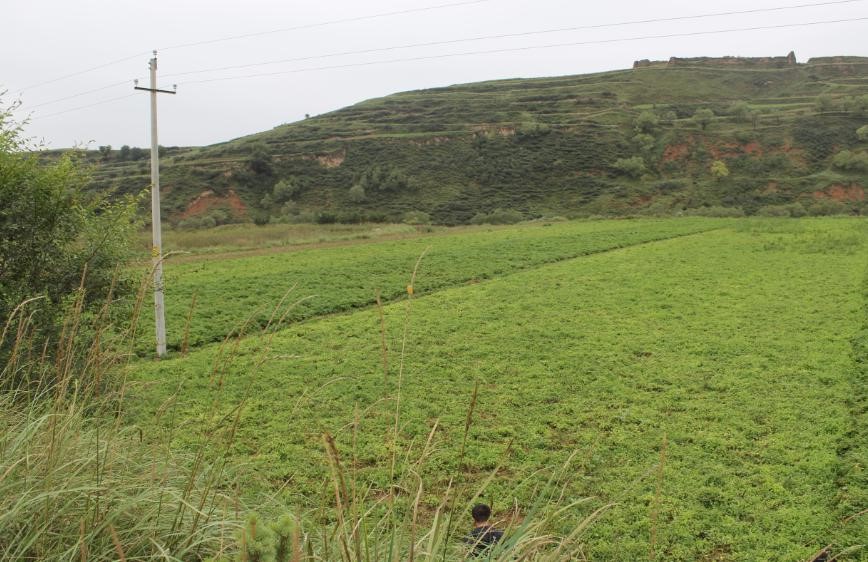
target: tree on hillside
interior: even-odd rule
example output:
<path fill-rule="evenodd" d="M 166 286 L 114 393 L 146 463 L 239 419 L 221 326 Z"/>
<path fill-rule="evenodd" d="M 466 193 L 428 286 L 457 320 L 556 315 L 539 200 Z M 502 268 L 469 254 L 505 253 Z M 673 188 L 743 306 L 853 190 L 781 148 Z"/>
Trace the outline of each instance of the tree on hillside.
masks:
<path fill-rule="evenodd" d="M 762 115 L 761 111 L 755 109 L 749 112 L 749 118 L 751 122 L 754 129 L 757 128 Z"/>
<path fill-rule="evenodd" d="M 821 113 L 831 111 L 835 108 L 835 102 L 833 97 L 829 94 L 823 94 L 818 96 L 815 104 L 815 108 L 818 113 Z"/>
<path fill-rule="evenodd" d="M 654 137 L 648 134 L 643 133 L 639 133 L 632 138 L 633 142 L 636 146 L 638 150 L 644 154 L 651 152 L 655 146 L 655 141 Z"/>
<path fill-rule="evenodd" d="M 120 148 L 118 156 L 118 160 L 125 161 L 129 159 L 131 149 L 129 145 L 124 145 Z"/>
<path fill-rule="evenodd" d="M 719 160 L 715 160 L 710 167 L 710 172 L 715 178 L 718 181 L 728 176 L 730 172 L 725 162 Z"/>
<path fill-rule="evenodd" d="M 250 155 L 248 161 L 248 165 L 251 171 L 260 175 L 269 175 L 272 171 L 272 157 L 268 149 L 264 143 L 259 142 L 252 145 L 250 149 Z"/>
<path fill-rule="evenodd" d="M 430 215 L 428 213 L 421 211 L 417 211 L 409 211 L 404 214 L 402 218 L 402 222 L 406 224 L 419 225 L 424 225 L 431 224 L 432 220 Z"/>
<path fill-rule="evenodd" d="M 354 184 L 349 190 L 348 194 L 351 201 L 355 203 L 360 203 L 366 200 L 366 195 L 364 187 L 360 184 Z"/>
<path fill-rule="evenodd" d="M 19 305 L 29 299 L 34 299 L 16 318 L 30 317 L 39 336 L 50 336 L 58 330 L 57 321 L 69 299 L 83 288 L 84 310 L 100 306 L 110 294 L 117 296 L 131 288 L 132 284 L 116 277 L 128 258 L 129 244 L 134 229 L 135 201 L 129 199 L 117 204 L 86 189 L 89 178 L 73 156 L 68 154 L 49 164 L 40 161 L 27 142 L 20 137 L 20 128 L 11 120 L 10 112 L 0 110 L 0 209 L 0 326 L 6 325 Z M 8 337 L 0 346 L 0 355 L 10 344 Z"/>
<path fill-rule="evenodd" d="M 355 183 L 361 186 L 367 193 L 384 192 L 398 192 L 413 189 L 413 185 L 409 178 L 400 170 L 391 166 L 374 165 L 365 170 L 362 174 L 358 176 Z"/>
<path fill-rule="evenodd" d="M 697 109 L 692 118 L 695 123 L 703 130 L 705 130 L 709 124 L 713 121 L 715 116 L 714 112 L 710 109 L 706 108 Z"/>
<path fill-rule="evenodd" d="M 293 198 L 299 192 L 299 186 L 297 180 L 293 177 L 281 179 L 274 186 L 272 192 L 271 201 L 278 203 L 283 203 Z"/>
<path fill-rule="evenodd" d="M 101 155 L 103 161 L 106 161 L 110 159 L 112 149 L 111 145 L 103 145 L 98 148 Z"/>
<path fill-rule="evenodd" d="M 833 166 L 841 170 L 855 172 L 868 172 L 868 153 L 864 152 L 852 152 L 848 150 L 844 150 L 837 153 L 832 160 Z"/>
<path fill-rule="evenodd" d="M 868 93 L 860 96 L 852 96 L 847 98 L 844 103 L 845 110 L 851 113 L 854 113 L 858 115 L 868 115 Z"/>
<path fill-rule="evenodd" d="M 868 125 L 865 125 L 857 129 L 856 133 L 859 140 L 864 142 L 868 140 Z"/>
<path fill-rule="evenodd" d="M 729 114 L 733 117 L 735 121 L 744 123 L 750 120 L 751 107 L 746 101 L 736 101 L 729 107 Z"/>
<path fill-rule="evenodd" d="M 129 160 L 136 161 L 144 159 L 148 157 L 148 153 L 143 149 L 139 147 L 132 147 L 129 151 Z"/>
<path fill-rule="evenodd" d="M 639 114 L 635 120 L 634 125 L 637 132 L 640 133 L 650 134 L 656 129 L 659 123 L 659 118 L 653 111 L 645 110 Z"/>

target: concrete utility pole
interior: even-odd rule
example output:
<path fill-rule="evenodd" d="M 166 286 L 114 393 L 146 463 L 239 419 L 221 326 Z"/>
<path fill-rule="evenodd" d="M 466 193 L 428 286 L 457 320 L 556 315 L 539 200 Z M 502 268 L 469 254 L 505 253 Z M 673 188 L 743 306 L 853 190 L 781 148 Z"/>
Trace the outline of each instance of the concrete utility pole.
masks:
<path fill-rule="evenodd" d="M 166 353 L 166 335 L 162 272 L 162 259 L 160 197 L 159 164 L 157 125 L 157 93 L 176 94 L 174 90 L 162 90 L 157 88 L 156 83 L 157 59 L 155 50 L 149 62 L 150 74 L 150 88 L 139 87 L 137 81 L 133 89 L 151 92 L 151 181 L 152 203 L 152 232 L 153 240 L 152 251 L 154 298 L 154 306 L 156 329 L 156 352 L 158 357 L 163 357 Z"/>

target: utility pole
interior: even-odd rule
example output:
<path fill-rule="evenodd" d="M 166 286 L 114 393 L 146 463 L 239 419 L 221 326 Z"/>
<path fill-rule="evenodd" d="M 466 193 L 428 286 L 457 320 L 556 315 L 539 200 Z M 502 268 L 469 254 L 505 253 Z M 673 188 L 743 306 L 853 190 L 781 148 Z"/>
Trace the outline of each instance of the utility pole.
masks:
<path fill-rule="evenodd" d="M 151 253 L 153 266 L 154 305 L 156 332 L 156 352 L 158 357 L 163 357 L 166 353 L 166 340 L 165 315 L 162 274 L 162 260 L 160 196 L 158 138 L 157 131 L 157 93 L 176 94 L 175 90 L 162 90 L 157 88 L 156 80 L 157 62 L 157 52 L 153 50 L 153 58 L 149 60 L 150 76 L 150 88 L 139 87 L 137 80 L 133 89 L 151 92 L 150 112 L 151 116 L 151 184 L 152 206 L 152 234 L 153 240 Z"/>

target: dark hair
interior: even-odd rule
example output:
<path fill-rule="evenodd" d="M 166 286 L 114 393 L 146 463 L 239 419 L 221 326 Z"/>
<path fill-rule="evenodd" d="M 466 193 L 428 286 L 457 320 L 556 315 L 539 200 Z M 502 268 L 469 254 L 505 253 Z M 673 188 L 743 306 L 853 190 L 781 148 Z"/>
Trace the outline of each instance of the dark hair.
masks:
<path fill-rule="evenodd" d="M 476 504 L 472 509 L 472 516 L 475 522 L 481 523 L 486 521 L 490 518 L 491 514 L 491 509 L 488 505 L 484 504 Z"/>

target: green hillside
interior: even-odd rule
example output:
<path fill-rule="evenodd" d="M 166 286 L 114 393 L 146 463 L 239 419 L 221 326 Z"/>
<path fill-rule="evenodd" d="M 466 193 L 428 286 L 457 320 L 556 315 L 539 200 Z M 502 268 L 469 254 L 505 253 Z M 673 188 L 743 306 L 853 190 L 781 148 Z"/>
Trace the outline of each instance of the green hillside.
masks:
<path fill-rule="evenodd" d="M 864 189 L 868 180 L 868 57 L 821 58 L 799 65 L 784 56 L 767 59 L 673 59 L 667 62 L 638 61 L 632 69 L 576 76 L 492 81 L 400 93 L 356 105 L 232 141 L 202 148 L 166 148 L 162 170 L 165 210 L 171 223 L 194 227 L 233 222 L 343 222 L 404 220 L 435 223 L 506 222 L 542 216 L 671 214 L 699 208 L 701 213 L 790 215 L 860 213 L 866 210 Z M 96 186 L 134 193 L 149 185 L 147 150 L 93 152 Z"/>

